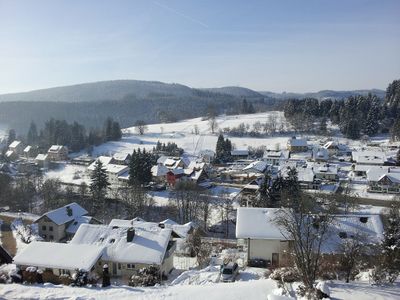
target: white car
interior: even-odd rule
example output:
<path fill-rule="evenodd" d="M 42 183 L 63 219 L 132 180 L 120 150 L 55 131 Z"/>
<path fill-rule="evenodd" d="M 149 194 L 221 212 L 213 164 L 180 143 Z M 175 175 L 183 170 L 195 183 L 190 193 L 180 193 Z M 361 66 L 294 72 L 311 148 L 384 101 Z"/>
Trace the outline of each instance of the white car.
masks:
<path fill-rule="evenodd" d="M 221 280 L 224 282 L 234 282 L 239 272 L 239 267 L 237 263 L 230 262 L 230 263 L 221 266 Z"/>

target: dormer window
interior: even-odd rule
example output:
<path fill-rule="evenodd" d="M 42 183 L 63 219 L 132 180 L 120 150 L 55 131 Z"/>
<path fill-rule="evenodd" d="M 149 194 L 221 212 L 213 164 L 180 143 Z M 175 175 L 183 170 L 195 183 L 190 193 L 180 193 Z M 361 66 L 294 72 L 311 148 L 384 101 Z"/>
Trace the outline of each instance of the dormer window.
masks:
<path fill-rule="evenodd" d="M 345 232 L 339 232 L 339 237 L 342 239 L 346 239 L 347 237 L 347 233 Z"/>
<path fill-rule="evenodd" d="M 368 221 L 368 217 L 360 217 L 359 219 L 361 223 L 367 223 Z"/>
<path fill-rule="evenodd" d="M 109 243 L 111 244 L 115 242 L 115 239 L 110 239 Z"/>

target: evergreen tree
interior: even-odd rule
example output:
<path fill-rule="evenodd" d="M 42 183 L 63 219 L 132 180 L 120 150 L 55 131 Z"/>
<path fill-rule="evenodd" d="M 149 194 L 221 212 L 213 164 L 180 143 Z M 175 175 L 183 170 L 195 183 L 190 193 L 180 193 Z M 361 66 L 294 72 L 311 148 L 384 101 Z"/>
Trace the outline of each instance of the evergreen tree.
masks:
<path fill-rule="evenodd" d="M 29 145 L 33 145 L 37 143 L 38 141 L 39 136 L 38 135 L 37 128 L 36 124 L 32 121 L 30 125 L 30 127 L 27 136 L 27 142 Z"/>
<path fill-rule="evenodd" d="M 388 278 L 387 278 L 390 282 L 394 282 L 400 273 L 400 213 L 399 211 L 400 207 L 398 203 L 394 202 L 391 206 L 387 218 L 387 225 L 381 245 L 383 257 L 382 268 L 387 272 Z"/>
<path fill-rule="evenodd" d="M 396 159 L 396 165 L 399 166 L 400 166 L 400 148 L 397 152 Z"/>
<path fill-rule="evenodd" d="M 104 205 L 104 201 L 106 196 L 107 190 L 110 184 L 108 180 L 108 177 L 103 165 L 100 160 L 98 160 L 95 165 L 95 169 L 94 169 L 92 174 L 91 175 L 91 179 L 90 190 L 92 194 L 93 200 L 93 205 L 94 211 L 98 211 L 99 208 L 103 205 Z"/>
<path fill-rule="evenodd" d="M 360 129 L 359 122 L 357 119 L 351 118 L 346 122 L 345 122 L 343 127 L 342 130 L 342 131 L 346 137 L 353 139 L 358 139 L 360 136 Z"/>
<path fill-rule="evenodd" d="M 365 134 L 369 135 L 370 136 L 374 135 L 378 132 L 379 126 L 379 107 L 377 101 L 373 102 L 367 115 L 365 129 Z"/>
<path fill-rule="evenodd" d="M 103 134 L 105 142 L 106 141 L 111 141 L 113 139 L 112 132 L 113 126 L 113 122 L 112 118 L 109 117 L 105 122 L 104 127 L 104 134 Z"/>
<path fill-rule="evenodd" d="M 391 139 L 394 141 L 400 141 L 400 118 L 398 118 L 393 125 L 392 129 L 391 130 Z"/>
<path fill-rule="evenodd" d="M 216 145 L 216 160 L 218 161 L 222 161 L 224 156 L 224 144 L 225 146 L 224 138 L 222 134 L 221 133 L 218 137 Z"/>
<path fill-rule="evenodd" d="M 129 166 L 129 183 L 131 186 L 147 184 L 152 181 L 152 176 L 151 169 L 154 162 L 153 155 L 145 150 L 141 151 L 139 148 L 138 151 L 134 150 L 132 154 Z"/>
<path fill-rule="evenodd" d="M 116 121 L 112 123 L 112 140 L 117 141 L 121 139 L 122 137 L 122 132 L 120 126 L 120 124 Z"/>
<path fill-rule="evenodd" d="M 327 121 L 325 117 L 323 117 L 320 122 L 320 125 L 319 130 L 321 134 L 326 134 L 327 130 Z"/>
<path fill-rule="evenodd" d="M 10 129 L 8 132 L 7 146 L 9 146 L 15 139 L 16 141 L 16 131 L 14 129 Z"/>

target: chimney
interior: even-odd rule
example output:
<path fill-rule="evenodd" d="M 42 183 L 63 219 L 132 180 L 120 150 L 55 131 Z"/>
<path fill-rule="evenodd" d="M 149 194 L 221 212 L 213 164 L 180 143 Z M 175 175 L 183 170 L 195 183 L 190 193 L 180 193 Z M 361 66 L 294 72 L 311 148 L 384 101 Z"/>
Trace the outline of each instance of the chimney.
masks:
<path fill-rule="evenodd" d="M 74 215 L 73 214 L 73 212 L 69 205 L 67 206 L 66 207 L 67 215 L 70 216 Z"/>
<path fill-rule="evenodd" d="M 163 229 L 165 228 L 165 224 L 163 223 L 159 223 L 158 226 Z"/>
<path fill-rule="evenodd" d="M 135 235 L 135 229 L 132 227 L 128 229 L 127 232 L 127 241 L 128 243 L 133 241 L 133 239 Z"/>

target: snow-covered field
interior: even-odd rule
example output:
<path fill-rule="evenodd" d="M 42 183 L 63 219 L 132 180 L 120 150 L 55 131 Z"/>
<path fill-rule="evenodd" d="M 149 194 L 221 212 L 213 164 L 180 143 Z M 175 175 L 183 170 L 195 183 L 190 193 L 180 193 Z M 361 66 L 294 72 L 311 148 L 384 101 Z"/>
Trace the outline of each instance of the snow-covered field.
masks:
<path fill-rule="evenodd" d="M 104 289 L 97 287 L 77 287 L 59 286 L 50 284 L 38 285 L 22 285 L 18 284 L 0 285 L 0 297 L 3 299 L 78 299 L 82 300 L 91 299 L 164 299 L 184 300 L 223 299 L 235 300 L 250 299 L 254 300 L 261 299 L 274 299 L 270 296 L 281 294 L 278 288 L 276 282 L 270 279 L 258 279 L 260 280 L 240 281 L 233 283 L 215 283 L 203 285 L 181 285 L 163 286 L 147 288 L 123 286 L 112 286 Z M 379 300 L 400 299 L 399 286 L 385 287 L 380 287 L 372 286 L 366 282 L 346 283 L 336 281 L 329 284 L 332 299 L 373 300 Z M 281 299 L 294 299 L 292 298 L 278 298 Z"/>
<path fill-rule="evenodd" d="M 174 142 L 188 153 L 195 155 L 201 151 L 206 149 L 215 150 L 217 138 L 217 134 L 212 134 L 210 130 L 208 121 L 200 118 L 195 118 L 173 123 L 153 124 L 148 126 L 148 131 L 142 136 L 136 133 L 135 127 L 128 128 L 123 130 L 124 135 L 121 141 L 115 142 L 109 142 L 94 148 L 93 155 L 98 156 L 103 154 L 108 155 L 118 152 L 127 153 L 132 153 L 133 149 L 140 148 L 152 149 L 159 140 L 162 143 Z M 284 119 L 282 112 L 266 112 L 256 114 L 244 115 L 222 116 L 217 117 L 218 128 L 222 129 L 226 127 L 236 127 L 241 123 L 252 125 L 257 122 L 266 122 L 271 114 L 278 115 L 278 121 Z M 230 138 L 237 149 L 246 149 L 250 146 L 254 147 L 259 146 L 266 146 L 272 150 L 279 146 L 281 148 L 285 147 L 288 137 L 280 136 L 274 137 L 257 138 L 243 137 L 234 137 Z M 200 134 L 194 135 L 194 128 L 197 124 Z"/>

